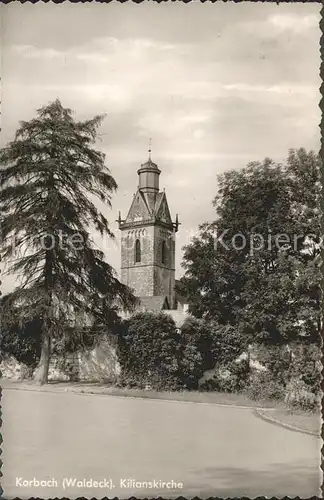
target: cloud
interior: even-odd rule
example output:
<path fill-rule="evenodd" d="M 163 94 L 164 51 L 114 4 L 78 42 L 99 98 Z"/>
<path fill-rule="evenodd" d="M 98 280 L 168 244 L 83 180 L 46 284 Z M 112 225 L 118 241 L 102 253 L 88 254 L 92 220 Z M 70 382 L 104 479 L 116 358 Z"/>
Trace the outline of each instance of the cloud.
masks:
<path fill-rule="evenodd" d="M 223 87 L 226 90 L 244 93 L 248 92 L 284 94 L 292 94 L 290 93 L 313 95 L 319 89 L 314 85 L 301 85 L 295 84 L 291 86 L 285 84 L 281 85 L 269 85 L 271 86 L 263 85 L 255 85 L 240 83 L 236 83 L 234 84 L 230 84 Z"/>
<path fill-rule="evenodd" d="M 302 32 L 307 32 L 314 28 L 319 27 L 319 20 L 317 14 L 305 15 L 303 16 L 295 14 L 276 14 L 269 16 L 268 21 L 279 33 L 285 31 L 291 31 L 299 35 Z"/>
<path fill-rule="evenodd" d="M 297 11 L 290 9 L 284 13 L 281 8 L 279 9 L 271 9 L 276 13 L 269 11 L 261 20 L 259 19 L 256 23 L 253 18 L 249 20 L 245 19 L 238 23 L 239 30 L 251 36 L 261 38 L 265 40 L 276 39 L 281 36 L 299 35 L 301 37 L 312 35 L 312 33 L 316 27 L 319 31 L 319 19 L 318 12 L 309 12 L 306 14 L 297 7 Z"/>
<path fill-rule="evenodd" d="M 145 112 L 138 121 L 139 134 L 147 137 L 150 131 L 152 135 L 156 135 L 161 134 L 163 128 L 163 136 L 170 138 L 187 136 L 192 139 L 195 134 L 197 139 L 197 131 L 199 131 L 198 136 L 201 136 L 203 132 L 202 126 L 208 126 L 213 116 L 213 110 L 211 109 L 202 110 L 195 112 L 189 109 L 185 110 L 180 110 L 171 106 L 167 106 L 158 113 Z M 164 123 L 168 123 L 167 127 L 162 127 Z"/>
<path fill-rule="evenodd" d="M 58 50 L 51 48 L 28 45 L 14 45 L 11 47 L 12 51 L 25 58 L 31 59 L 64 58 L 70 56 L 82 61 L 86 61 L 92 63 L 107 63 L 114 64 L 120 61 L 124 65 L 142 60 L 147 57 L 151 57 L 155 58 L 159 52 L 164 53 L 171 51 L 176 51 L 177 45 L 155 41 L 145 38 L 132 38 L 120 39 L 112 37 L 97 37 L 80 46 L 67 48 L 63 50 Z"/>
<path fill-rule="evenodd" d="M 319 6 L 314 4 L 287 4 L 229 3 L 180 5 L 180 3 L 131 5 L 130 1 L 122 6 L 112 4 L 80 4 L 76 9 L 67 3 L 60 5 L 14 5 L 6 7 L 5 29 L 3 37 L 2 98 L 2 143 L 11 139 L 20 119 L 31 119 L 39 107 L 59 97 L 64 105 L 75 110 L 77 119 L 85 119 L 100 113 L 107 114 L 100 130 L 99 148 L 107 154 L 107 162 L 120 187 L 113 201 L 114 212 L 128 210 L 131 197 L 137 185 L 137 167 L 145 160 L 149 137 L 153 137 L 153 158 L 162 167 L 161 186 L 166 188 L 172 212 L 179 212 L 183 223 L 180 230 L 177 258 L 179 264 L 181 244 L 187 242 L 187 234 L 201 222 L 214 216 L 211 201 L 217 190 L 217 174 L 225 170 L 244 167 L 248 161 L 270 156 L 282 161 L 291 147 L 319 148 L 320 95 Z M 111 247 L 107 252 L 114 265 L 119 266 L 119 252 Z"/>
<path fill-rule="evenodd" d="M 40 48 L 30 45 L 16 45 L 12 47 L 13 52 L 16 52 L 20 56 L 29 59 L 37 59 L 42 58 L 51 59 L 61 57 L 66 55 L 60 51 L 56 50 L 52 48 Z"/>

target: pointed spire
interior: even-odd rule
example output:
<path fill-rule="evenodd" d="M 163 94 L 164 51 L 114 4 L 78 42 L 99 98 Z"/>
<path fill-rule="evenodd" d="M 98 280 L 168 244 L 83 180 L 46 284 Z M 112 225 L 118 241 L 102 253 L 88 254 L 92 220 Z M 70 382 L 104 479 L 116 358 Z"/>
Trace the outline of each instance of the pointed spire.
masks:
<path fill-rule="evenodd" d="M 174 228 L 177 233 L 179 227 L 180 223 L 179 224 L 178 214 L 176 214 L 176 219 L 174 224 Z"/>
<path fill-rule="evenodd" d="M 115 221 L 119 224 L 119 228 L 123 222 L 126 222 L 122 220 L 121 216 L 121 212 L 119 210 L 118 219 Z"/>
<path fill-rule="evenodd" d="M 152 160 L 151 153 L 152 155 L 152 140 L 150 137 L 149 141 L 148 156 L 148 160 L 143 164 L 141 164 L 141 167 L 138 172 L 141 171 L 142 168 L 146 168 L 153 169 L 159 172 L 160 174 L 160 171 L 158 167 Z"/>
<path fill-rule="evenodd" d="M 151 162 L 151 154 L 152 150 L 151 148 L 152 144 L 152 140 L 150 137 L 149 142 L 149 147 L 148 152 L 149 156 L 148 157 L 148 161 Z"/>

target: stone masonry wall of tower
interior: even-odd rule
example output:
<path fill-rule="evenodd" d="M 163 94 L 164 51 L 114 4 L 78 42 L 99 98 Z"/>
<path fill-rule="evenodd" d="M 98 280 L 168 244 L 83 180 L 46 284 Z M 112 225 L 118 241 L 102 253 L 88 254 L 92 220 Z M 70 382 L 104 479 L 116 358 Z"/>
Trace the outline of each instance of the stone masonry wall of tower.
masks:
<path fill-rule="evenodd" d="M 132 201 L 127 217 L 123 220 L 119 216 L 119 227 L 122 233 L 121 238 L 121 281 L 133 289 L 135 296 L 142 297 L 166 296 L 170 307 L 175 308 L 175 235 L 178 228 L 177 223 L 173 223 L 171 217 L 165 193 L 159 191 L 159 179 L 160 171 L 156 164 L 149 159 L 138 171 L 139 178 L 138 189 Z"/>

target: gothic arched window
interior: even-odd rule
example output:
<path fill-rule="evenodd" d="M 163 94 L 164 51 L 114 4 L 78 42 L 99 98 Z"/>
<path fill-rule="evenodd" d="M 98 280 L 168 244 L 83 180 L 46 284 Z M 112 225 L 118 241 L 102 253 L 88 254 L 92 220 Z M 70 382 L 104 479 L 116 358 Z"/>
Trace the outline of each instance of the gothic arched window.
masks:
<path fill-rule="evenodd" d="M 141 262 L 141 249 L 140 240 L 138 239 L 136 239 L 135 244 L 135 263 L 140 262 Z"/>
<path fill-rule="evenodd" d="M 164 239 L 162 242 L 161 256 L 161 260 L 162 264 L 166 264 L 166 243 Z"/>

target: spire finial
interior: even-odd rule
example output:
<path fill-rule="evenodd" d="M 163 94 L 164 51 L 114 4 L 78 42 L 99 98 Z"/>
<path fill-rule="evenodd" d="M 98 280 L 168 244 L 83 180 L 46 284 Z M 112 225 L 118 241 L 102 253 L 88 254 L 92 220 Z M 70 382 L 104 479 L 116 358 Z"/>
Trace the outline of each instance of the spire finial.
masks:
<path fill-rule="evenodd" d="M 149 155 L 149 161 L 151 161 L 151 152 L 152 140 L 153 139 L 149 138 L 149 147 L 148 151 Z"/>

